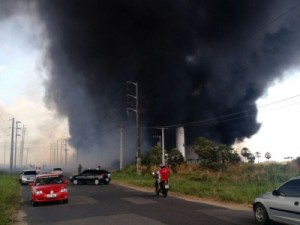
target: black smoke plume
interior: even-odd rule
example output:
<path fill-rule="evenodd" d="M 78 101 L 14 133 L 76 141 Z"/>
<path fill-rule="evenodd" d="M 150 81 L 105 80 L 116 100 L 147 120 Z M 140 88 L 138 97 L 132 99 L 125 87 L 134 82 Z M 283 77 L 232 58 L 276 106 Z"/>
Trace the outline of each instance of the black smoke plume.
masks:
<path fill-rule="evenodd" d="M 45 57 L 48 61 L 50 77 L 46 84 L 47 88 L 46 101 L 69 119 L 72 146 L 78 148 L 81 153 L 99 149 L 99 154 L 117 156 L 119 147 L 118 125 L 124 124 L 132 135 L 126 142 L 134 149 L 135 142 L 134 125 L 135 114 L 131 110 L 129 120 L 126 115 L 126 107 L 135 108 L 134 99 L 126 99 L 126 94 L 135 94 L 133 85 L 126 84 L 127 81 L 137 82 L 139 86 L 141 130 L 142 132 L 142 144 L 155 142 L 153 135 L 159 131 L 155 129 L 142 129 L 157 126 L 167 126 L 166 136 L 167 148 L 175 147 L 175 127 L 181 125 L 185 126 L 187 145 L 191 145 L 196 137 L 204 136 L 220 143 L 231 144 L 246 137 L 250 137 L 259 130 L 260 124 L 256 122 L 257 110 L 255 102 L 276 79 L 281 77 L 284 71 L 297 67 L 299 56 L 300 21 L 299 16 L 300 9 L 298 1 L 264 0 L 245 1 L 217 0 L 111 0 L 107 1 L 101 0 L 46 0 L 38 2 L 40 18 L 45 24 L 49 46 Z"/>

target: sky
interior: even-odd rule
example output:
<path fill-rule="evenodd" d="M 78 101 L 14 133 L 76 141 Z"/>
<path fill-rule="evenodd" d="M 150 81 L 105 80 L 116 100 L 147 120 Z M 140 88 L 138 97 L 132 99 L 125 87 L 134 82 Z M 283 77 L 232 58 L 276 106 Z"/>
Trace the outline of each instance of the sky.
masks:
<path fill-rule="evenodd" d="M 49 164 L 50 144 L 56 143 L 60 139 L 69 137 L 68 128 L 68 124 L 66 118 L 58 117 L 56 112 L 47 108 L 44 103 L 43 99 L 45 94 L 43 83 L 47 75 L 41 66 L 41 57 L 43 45 L 45 44 L 41 38 L 42 26 L 31 16 L 33 15 L 23 14 L 19 14 L 5 21 L 0 21 L 0 83 L 1 85 L 0 94 L 0 164 L 9 164 L 10 148 L 11 128 L 12 118 L 16 121 L 20 121 L 19 128 L 25 127 L 25 152 L 23 160 L 24 165 L 27 157 L 27 163 L 35 165 L 40 167 L 44 164 Z M 20 145 L 21 137 L 18 137 L 18 147 L 20 152 Z M 22 131 L 20 129 L 17 133 L 21 135 Z"/>
<path fill-rule="evenodd" d="M 263 96 L 257 100 L 258 111 L 257 120 L 262 124 L 258 133 L 254 135 L 249 139 L 246 139 L 241 143 L 234 146 L 237 150 L 246 147 L 254 154 L 257 152 L 261 152 L 261 158 L 256 158 L 256 162 L 268 161 L 264 156 L 268 151 L 272 156 L 270 160 L 282 162 L 294 159 L 300 156 L 299 130 L 300 124 L 300 120 L 299 116 L 300 110 L 300 94 L 299 90 L 300 80 L 300 72 L 296 71 L 290 71 L 285 74 L 284 78 L 276 81 L 273 86 L 269 88 Z"/>
<path fill-rule="evenodd" d="M 191 1 L 194 5 L 185 5 L 180 1 L 168 5 L 162 1 L 155 5 L 148 0 L 146 6 L 134 1 L 123 2 L 118 0 L 102 4 L 95 15 L 99 2 L 90 0 L 90 4 L 82 5 L 82 11 L 78 4 L 63 5 L 58 1 L 31 1 L 25 8 L 22 1 L 16 1 L 15 10 L 7 16 L 0 17 L 0 157 L 0 164 L 9 162 L 8 147 L 11 118 L 21 121 L 26 128 L 25 147 L 29 150 L 28 163 L 37 164 L 48 164 L 54 160 L 53 146 L 61 139 L 70 139 L 69 153 L 73 162 L 78 155 L 83 162 L 85 153 L 94 160 L 86 167 L 95 166 L 99 163 L 109 166 L 117 163 L 119 143 L 119 124 L 127 123 L 127 139 L 128 149 L 134 148 L 134 116 L 124 119 L 125 114 L 126 90 L 134 94 L 132 87 L 126 87 L 126 80 L 134 80 L 139 82 L 142 103 L 141 117 L 143 126 L 149 129 L 154 126 L 161 125 L 168 127 L 170 131 L 166 135 L 166 142 L 174 143 L 175 132 L 170 132 L 175 126 L 193 122 L 200 126 L 186 127 L 187 144 L 192 144 L 193 138 L 200 134 L 219 142 L 231 143 L 237 150 L 247 146 L 252 153 L 259 152 L 263 156 L 255 161 L 266 161 L 264 154 L 269 151 L 272 156 L 270 160 L 285 161 L 287 157 L 295 158 L 300 156 L 300 145 L 298 138 L 300 104 L 300 72 L 298 68 L 297 34 L 292 32 L 297 25 L 299 9 L 297 1 L 275 1 L 271 8 L 268 1 L 252 5 L 248 3 L 228 3 L 228 7 L 219 7 L 218 1 Z M 229 123 L 224 123 L 215 118 L 215 123 L 204 127 L 201 121 L 239 112 L 253 112 Z M 154 132 L 142 135 L 144 150 L 152 145 Z M 134 159 L 134 151 L 126 154 L 128 158 Z M 254 8 L 257 16 L 252 17 Z M 75 147 L 79 151 L 76 157 Z M 129 102 L 131 108 L 133 103 Z"/>

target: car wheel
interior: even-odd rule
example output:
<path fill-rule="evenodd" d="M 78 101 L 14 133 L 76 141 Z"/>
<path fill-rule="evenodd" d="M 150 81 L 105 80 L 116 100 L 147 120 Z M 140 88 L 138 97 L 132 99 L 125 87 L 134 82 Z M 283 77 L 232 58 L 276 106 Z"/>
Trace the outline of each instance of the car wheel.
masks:
<path fill-rule="evenodd" d="M 267 225 L 269 221 L 268 213 L 267 212 L 264 206 L 260 203 L 259 203 L 255 205 L 254 212 L 254 216 L 257 223 L 261 225 Z"/>
<path fill-rule="evenodd" d="M 71 182 L 75 185 L 79 184 L 78 183 L 78 180 L 75 179 Z"/>
<path fill-rule="evenodd" d="M 100 183 L 98 179 L 95 179 L 94 181 L 95 185 L 99 185 L 99 183 Z"/>
<path fill-rule="evenodd" d="M 68 199 L 66 199 L 62 201 L 64 202 L 62 203 L 67 204 L 68 203 Z"/>
<path fill-rule="evenodd" d="M 36 205 L 37 207 L 38 203 L 33 201 L 32 199 L 31 201 L 31 205 L 35 207 Z"/>

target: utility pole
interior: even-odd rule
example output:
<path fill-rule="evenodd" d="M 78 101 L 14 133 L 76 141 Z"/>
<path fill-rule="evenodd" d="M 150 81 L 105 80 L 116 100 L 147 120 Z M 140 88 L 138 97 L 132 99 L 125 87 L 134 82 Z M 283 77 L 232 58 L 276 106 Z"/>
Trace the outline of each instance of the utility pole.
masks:
<path fill-rule="evenodd" d="M 123 166 L 123 134 L 124 126 L 122 125 L 119 126 L 120 130 L 120 170 L 122 170 Z"/>
<path fill-rule="evenodd" d="M 67 161 L 68 163 L 67 158 L 67 139 L 64 139 L 65 149 L 65 167 L 67 167 Z"/>
<path fill-rule="evenodd" d="M 26 130 L 24 125 L 23 123 L 22 136 L 21 142 L 20 153 L 20 165 L 23 166 L 23 161 L 24 149 L 25 135 Z"/>
<path fill-rule="evenodd" d="M 136 101 L 136 107 L 135 109 L 131 108 L 125 108 L 128 110 L 134 111 L 136 114 L 136 166 L 137 172 L 140 176 L 141 172 L 141 157 L 140 140 L 140 133 L 139 116 L 139 102 L 138 87 L 138 83 L 133 82 L 129 81 L 127 81 L 127 84 L 131 84 L 135 86 L 135 95 L 133 95 L 127 94 L 127 97 L 131 97 L 135 99 Z"/>
<path fill-rule="evenodd" d="M 3 152 L 4 150 L 3 164 L 5 167 L 6 159 L 6 153 L 7 143 L 5 140 L 4 145 L 4 147 Z"/>
<path fill-rule="evenodd" d="M 168 128 L 162 127 L 156 129 L 161 129 L 162 133 L 161 138 L 162 136 L 162 144 L 161 142 L 162 146 L 161 145 L 162 148 L 162 163 L 165 164 L 165 156 L 164 141 L 164 130 Z"/>
<path fill-rule="evenodd" d="M 14 164 L 14 168 L 16 171 L 17 165 L 17 155 L 18 151 L 16 150 L 18 150 L 17 145 L 17 137 L 21 135 L 18 134 L 18 130 L 22 128 L 17 127 L 19 126 L 17 125 L 22 122 L 19 121 L 16 121 L 16 127 L 15 142 L 15 151 Z"/>
<path fill-rule="evenodd" d="M 26 164 L 27 166 L 28 158 L 29 148 L 27 148 L 26 160 Z"/>
<path fill-rule="evenodd" d="M 13 167 L 13 163 L 14 147 L 14 118 L 12 118 L 12 125 L 11 138 L 11 142 L 10 157 L 10 172 L 12 172 Z"/>
<path fill-rule="evenodd" d="M 59 140 L 57 140 L 56 149 L 56 164 L 58 167 L 59 163 Z"/>
<path fill-rule="evenodd" d="M 60 139 L 60 166 L 64 165 L 63 164 L 63 139 Z"/>
<path fill-rule="evenodd" d="M 50 164 L 52 164 L 52 144 L 50 142 Z"/>

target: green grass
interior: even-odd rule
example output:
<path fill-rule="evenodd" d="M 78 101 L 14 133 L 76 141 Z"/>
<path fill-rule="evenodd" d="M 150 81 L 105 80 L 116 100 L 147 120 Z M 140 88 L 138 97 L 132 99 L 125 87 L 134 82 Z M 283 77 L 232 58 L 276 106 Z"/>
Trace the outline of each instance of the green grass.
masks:
<path fill-rule="evenodd" d="M 283 164 L 261 164 L 257 165 L 249 164 L 243 164 L 236 166 L 229 167 L 221 171 L 212 171 L 195 166 L 183 165 L 182 168 L 177 168 L 176 173 L 172 173 L 170 177 L 171 192 L 179 193 L 207 199 L 211 199 L 224 202 L 230 202 L 250 205 L 255 197 L 263 193 L 272 191 L 283 182 L 288 179 L 299 174 L 299 168 L 293 164 L 281 165 Z M 113 180 L 142 187 L 154 187 L 154 180 L 152 176 L 149 168 L 143 168 L 142 175 L 138 176 L 132 168 L 128 168 L 121 172 L 113 172 Z"/>
<path fill-rule="evenodd" d="M 0 172 L 0 225 L 11 225 L 13 222 L 13 218 L 19 207 L 20 193 L 20 185 L 18 181 L 18 177 L 17 175 L 7 174 Z"/>
<path fill-rule="evenodd" d="M 255 197 L 260 194 L 273 190 L 286 180 L 294 176 L 298 176 L 300 171 L 299 165 L 294 162 L 285 165 L 279 164 L 243 164 L 235 166 L 230 166 L 220 171 L 212 171 L 205 168 L 201 168 L 196 165 L 188 165 L 184 164 L 174 169 L 170 178 L 171 192 L 179 193 L 197 197 L 225 202 L 246 204 L 250 205 Z M 18 175 L 14 174 L 6 174 L 0 172 L 0 225 L 9 225 L 13 224 L 13 218 L 20 206 L 20 185 L 18 179 Z M 112 177 L 113 181 L 119 182 L 136 186 L 154 188 L 154 178 L 150 173 L 158 168 L 152 167 L 143 167 L 141 176 L 136 174 L 135 166 L 130 166 L 119 172 L 113 172 Z"/>

